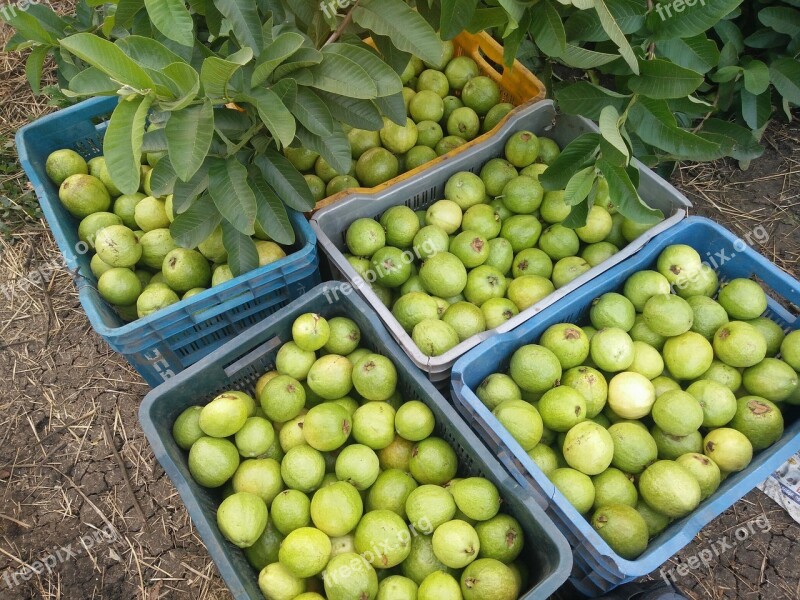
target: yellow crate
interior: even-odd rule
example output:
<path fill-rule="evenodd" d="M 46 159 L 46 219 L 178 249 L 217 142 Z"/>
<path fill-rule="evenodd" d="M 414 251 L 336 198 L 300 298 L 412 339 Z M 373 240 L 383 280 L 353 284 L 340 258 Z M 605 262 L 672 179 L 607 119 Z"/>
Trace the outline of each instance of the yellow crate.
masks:
<path fill-rule="evenodd" d="M 519 61 L 515 60 L 511 68 L 503 64 L 503 47 L 484 31 L 474 35 L 465 31 L 453 38 L 454 48 L 454 56 L 466 55 L 475 60 L 482 74 L 489 77 L 497 83 L 501 90 L 501 100 L 513 104 L 516 108 L 508 114 L 514 114 L 519 106 L 535 103 L 545 98 L 546 89 L 543 83 Z M 314 211 L 330 205 L 353 193 L 377 193 L 393 185 L 406 180 L 451 158 L 492 136 L 496 130 L 508 117 L 507 114 L 494 128 L 463 145 L 429 162 L 372 188 L 352 188 L 325 198 L 316 204 Z M 373 46 L 372 40 L 367 38 L 366 43 Z"/>

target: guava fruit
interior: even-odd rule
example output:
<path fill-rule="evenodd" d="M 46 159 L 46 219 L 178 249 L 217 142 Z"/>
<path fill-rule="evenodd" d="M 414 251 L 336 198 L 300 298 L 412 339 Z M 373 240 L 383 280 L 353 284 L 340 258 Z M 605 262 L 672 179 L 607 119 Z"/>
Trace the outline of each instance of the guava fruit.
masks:
<path fill-rule="evenodd" d="M 88 174 L 88 167 L 85 159 L 76 152 L 70 149 L 61 149 L 55 151 L 48 155 L 45 164 L 45 170 L 49 178 L 58 186 L 66 179 L 72 175 L 81 174 Z"/>
<path fill-rule="evenodd" d="M 210 488 L 220 487 L 234 474 L 239 465 L 239 454 L 234 444 L 227 439 L 204 436 L 195 441 L 189 450 L 188 467 L 193 479 L 202 486 Z"/>
<path fill-rule="evenodd" d="M 657 260 L 657 270 L 673 285 L 684 285 L 699 273 L 701 266 L 701 258 L 697 251 L 688 245 L 678 244 L 669 246 L 662 251 Z"/>
<path fill-rule="evenodd" d="M 478 523 L 474 526 L 479 538 L 480 546 L 479 559 L 488 558 L 494 559 L 506 564 L 511 563 L 520 555 L 524 544 L 524 534 L 520 523 L 512 516 L 505 514 L 498 514 L 494 517 Z"/>
<path fill-rule="evenodd" d="M 353 427 L 352 431 L 353 437 L 357 442 L 375 450 L 383 449 L 390 445 L 394 439 L 395 434 L 394 427 L 395 411 L 388 403 L 375 401 L 367 403 L 357 409 L 352 418 Z"/>
<path fill-rule="evenodd" d="M 612 439 L 614 447 L 612 465 L 624 473 L 637 474 L 641 473 L 646 467 L 655 462 L 658 456 L 658 449 L 655 441 L 647 430 L 633 423 L 621 422 L 612 425 L 607 429 Z"/>
<path fill-rule="evenodd" d="M 588 337 L 578 326 L 568 323 L 561 323 L 550 326 L 542 335 L 539 341 L 541 345 L 550 350 L 555 354 L 564 370 L 572 368 L 582 364 L 588 358 L 590 345 Z"/>
<path fill-rule="evenodd" d="M 666 433 L 657 426 L 654 425 L 650 431 L 651 435 L 655 441 L 658 449 L 658 458 L 668 460 L 675 460 L 682 455 L 691 452 L 702 452 L 703 440 L 702 434 L 698 431 L 693 432 L 685 436 L 674 436 Z"/>
<path fill-rule="evenodd" d="M 105 185 L 97 178 L 90 175 L 77 173 L 69 176 L 61 182 L 59 189 L 59 199 L 70 214 L 79 219 L 83 219 L 93 213 L 108 211 L 111 205 L 111 198 Z"/>
<path fill-rule="evenodd" d="M 702 426 L 710 428 L 723 426 L 731 420 L 736 412 L 736 398 L 733 392 L 727 387 L 719 382 L 708 379 L 701 379 L 692 383 L 686 390 L 690 394 L 698 401 L 703 411 L 703 417 Z"/>
<path fill-rule="evenodd" d="M 595 488 L 595 494 L 594 509 L 596 510 L 608 505 L 617 504 L 623 504 L 628 506 L 635 507 L 638 499 L 638 493 L 631 477 L 616 468 L 610 467 L 603 472 L 592 477 L 592 481 Z"/>
<path fill-rule="evenodd" d="M 796 371 L 800 371 L 800 330 L 794 330 L 786 335 L 780 346 L 780 357 Z"/>
<path fill-rule="evenodd" d="M 746 322 L 756 328 L 764 337 L 767 343 L 767 357 L 775 357 L 780 350 L 781 344 L 785 338 L 785 334 L 782 328 L 774 321 L 766 317 L 758 317 Z"/>
<path fill-rule="evenodd" d="M 255 541 L 253 545 L 243 549 L 245 556 L 252 567 L 258 571 L 270 564 L 277 562 L 280 544 L 284 537 L 277 530 L 272 522 L 268 517 L 267 525 L 259 538 Z"/>
<path fill-rule="evenodd" d="M 625 371 L 613 376 L 608 385 L 608 406 L 619 416 L 626 419 L 639 419 L 649 414 L 653 405 L 656 400 L 655 389 L 651 381 L 641 374 L 630 371 Z"/>
<path fill-rule="evenodd" d="M 360 218 L 355 221 L 348 227 L 346 235 L 346 244 L 351 253 L 356 256 L 370 257 L 379 249 L 385 246 L 386 241 L 383 227 L 375 220 L 368 218 Z"/>
<path fill-rule="evenodd" d="M 510 399 L 503 401 L 494 408 L 493 414 L 525 451 L 529 451 L 540 442 L 543 430 L 543 421 L 537 409 L 529 403 L 519 399 Z"/>
<path fill-rule="evenodd" d="M 646 343 L 660 351 L 661 351 L 666 340 L 666 338 L 652 331 L 645 322 L 642 314 L 637 314 L 634 320 L 634 324 L 629 333 L 630 336 L 633 341 L 640 341 Z"/>
<path fill-rule="evenodd" d="M 554 470 L 549 476 L 550 480 L 580 514 L 584 515 L 590 511 L 594 502 L 595 490 L 591 478 L 587 475 L 579 471 L 572 468 L 562 467 Z"/>
<path fill-rule="evenodd" d="M 636 313 L 633 303 L 626 297 L 617 293 L 609 292 L 595 299 L 592 303 L 590 311 L 590 319 L 592 326 L 599 330 L 605 328 L 615 327 L 627 332 L 633 327 Z"/>
<path fill-rule="evenodd" d="M 305 578 L 311 577 L 321 572 L 328 563 L 331 553 L 331 542 L 328 536 L 318 529 L 310 527 L 301 527 L 288 534 L 281 544 L 279 555 L 280 562 L 296 577 Z"/>
<path fill-rule="evenodd" d="M 596 475 L 608 468 L 612 461 L 614 452 L 614 444 L 609 432 L 601 426 L 591 421 L 584 421 L 571 428 L 566 434 L 563 446 L 563 455 L 569 466 L 588 475 Z"/>
<path fill-rule="evenodd" d="M 754 451 L 763 450 L 779 440 L 783 434 L 784 428 L 784 420 L 780 409 L 772 402 L 765 398 L 757 396 L 744 396 L 738 399 L 736 413 L 727 425 L 745 435 L 750 442 Z"/>
<path fill-rule="evenodd" d="M 357 490 L 362 491 L 371 487 L 378 477 L 380 470 L 379 460 L 374 450 L 362 444 L 353 444 L 344 448 L 336 458 L 335 469 L 336 475 L 339 480 L 346 481 L 354 486 Z"/>
<path fill-rule="evenodd" d="M 311 524 L 310 509 L 310 501 L 306 494 L 298 490 L 292 489 L 288 489 L 279 493 L 274 499 L 270 507 L 270 516 L 278 532 L 285 536 L 294 530 Z"/>
<path fill-rule="evenodd" d="M 181 298 L 164 283 L 151 283 L 144 288 L 136 301 L 136 308 L 138 317 L 142 318 L 178 302 Z"/>
<path fill-rule="evenodd" d="M 325 474 L 325 460 L 321 453 L 309 446 L 301 445 L 287 451 L 281 463 L 281 475 L 287 487 L 306 493 L 310 492 L 318 488 Z"/>
<path fill-rule="evenodd" d="M 134 210 L 134 219 L 139 228 L 146 232 L 154 229 L 165 228 L 169 228 L 170 222 L 166 210 L 165 201 L 149 196 L 136 203 Z"/>
<path fill-rule="evenodd" d="M 94 243 L 97 232 L 103 228 L 112 225 L 122 225 L 122 219 L 113 213 L 107 212 L 97 212 L 89 215 L 82 219 L 78 228 L 78 236 L 80 240 L 86 242 L 90 248 L 94 248 Z"/>
<path fill-rule="evenodd" d="M 178 247 L 171 235 L 169 229 L 161 228 L 145 232 L 139 240 L 142 250 L 141 257 L 139 263 L 152 269 L 161 269 L 167 254 Z"/>
<path fill-rule="evenodd" d="M 423 535 L 413 535 L 411 541 L 411 549 L 408 557 L 401 565 L 401 570 L 404 575 L 419 585 L 424 581 L 426 577 L 432 573 L 441 572 L 448 574 L 452 574 L 456 572 L 445 565 L 435 556 L 432 546 L 432 538 L 430 534 L 433 530 L 429 530 L 429 534 Z"/>
<path fill-rule="evenodd" d="M 374 353 L 366 355 L 354 363 L 352 375 L 353 384 L 357 392 L 364 398 L 371 401 L 380 401 L 387 400 L 395 391 L 397 384 L 397 372 L 391 361 L 383 356 Z"/>
<path fill-rule="evenodd" d="M 352 390 L 352 376 L 353 366 L 346 357 L 334 354 L 328 354 L 316 360 L 308 372 L 306 382 L 313 392 L 322 399 L 333 400 L 346 396 Z"/>
<path fill-rule="evenodd" d="M 744 370 L 742 374 L 742 380 L 744 387 L 750 394 L 762 397 L 773 402 L 781 402 L 791 397 L 798 390 L 798 375 L 790 365 L 783 361 L 775 358 L 766 358 L 760 362 Z"/>
<path fill-rule="evenodd" d="M 575 425 L 586 419 L 586 401 L 581 393 L 569 386 L 560 385 L 545 392 L 538 404 L 538 409 L 543 425 L 549 429 L 558 432 L 565 432 L 569 430 Z"/>
<path fill-rule="evenodd" d="M 590 342 L 590 355 L 592 360 L 600 369 L 612 373 L 626 370 L 633 362 L 635 354 L 633 342 L 628 333 L 618 328 L 608 328 L 599 331 L 593 336 Z"/>
<path fill-rule="evenodd" d="M 417 600 L 418 585 L 410 579 L 399 575 L 391 575 L 380 582 L 376 600 Z"/>
<path fill-rule="evenodd" d="M 228 264 L 220 264 L 215 267 L 213 271 L 212 276 L 211 283 L 212 287 L 220 285 L 235 278 Z"/>
<path fill-rule="evenodd" d="M 142 290 L 142 286 L 140 281 L 136 274 L 128 268 L 111 268 L 101 274 L 98 279 L 97 286 L 98 291 L 103 299 L 112 304 L 122 306 L 131 306 L 135 304 Z"/>
<path fill-rule="evenodd" d="M 711 430 L 703 440 L 703 452 L 716 463 L 723 472 L 735 472 L 740 471 L 747 467 L 752 459 L 753 449 L 752 443 L 744 433 L 730 427 L 725 427 Z M 742 413 L 740 420 L 744 422 L 745 417 Z M 771 411 L 764 411 L 764 414 L 771 414 Z M 744 410 L 749 410 L 745 404 Z M 739 410 L 737 401 L 737 413 Z M 762 410 L 759 406 L 758 411 Z"/>
<path fill-rule="evenodd" d="M 114 183 L 109 173 L 105 157 L 99 156 L 89 160 L 87 165 L 89 170 L 89 174 L 101 180 L 112 196 L 118 196 L 121 194 L 121 190 Z"/>
<path fill-rule="evenodd" d="M 580 241 L 574 230 L 565 227 L 559 223 L 551 225 L 542 232 L 538 242 L 539 248 L 543 250 L 549 257 L 555 261 L 568 257 L 573 257 L 577 255 L 580 247 Z"/>
<path fill-rule="evenodd" d="M 403 562 L 409 554 L 411 535 L 405 522 L 394 512 L 387 510 L 375 510 L 365 514 L 355 529 L 355 548 L 374 568 L 383 569 L 389 569 Z"/>
<path fill-rule="evenodd" d="M 723 307 L 714 300 L 706 296 L 701 295 L 688 298 L 687 301 L 693 312 L 693 320 L 691 331 L 698 333 L 710 341 L 713 337 L 715 332 L 729 321 L 728 315 Z"/>
<path fill-rule="evenodd" d="M 314 352 L 301 350 L 292 340 L 283 344 L 278 351 L 276 358 L 276 369 L 280 374 L 289 376 L 299 381 L 305 380 L 311 368 L 316 361 L 316 356 Z"/>
<path fill-rule="evenodd" d="M 620 556 L 628 560 L 634 560 L 646 549 L 648 541 L 648 527 L 643 517 L 633 507 L 623 504 L 610 504 L 600 508 L 593 514 L 591 522 L 593 527 L 612 549 Z"/>
<path fill-rule="evenodd" d="M 133 231 L 123 225 L 110 225 L 99 230 L 96 234 L 94 242 L 97 254 L 104 262 L 113 267 L 133 267 L 140 259 L 142 255 L 142 248 Z"/>
<path fill-rule="evenodd" d="M 184 292 L 197 287 L 207 287 L 211 282 L 211 271 L 208 261 L 199 251 L 182 248 L 175 248 L 165 256 L 162 266 L 162 272 L 169 287 L 177 292 Z"/>
<path fill-rule="evenodd" d="M 469 518 L 478 521 L 485 521 L 494 517 L 500 509 L 501 498 L 495 485 L 487 479 L 480 477 L 468 477 L 457 481 L 448 487 L 459 510 Z"/>
<path fill-rule="evenodd" d="M 378 455 L 381 468 L 385 470 L 390 469 L 399 469 L 404 471 L 408 471 L 408 464 L 413 446 L 413 442 L 406 440 L 398 435 L 394 439 L 388 446 L 379 450 Z"/>
<path fill-rule="evenodd" d="M 454 347 L 459 343 L 459 338 L 457 333 L 454 328 L 445 322 L 437 319 L 426 319 L 416 324 L 412 331 L 412 339 L 419 349 L 427 356 L 439 356 Z"/>
<path fill-rule="evenodd" d="M 275 441 L 276 437 L 272 424 L 265 418 L 257 416 L 247 418 L 244 425 L 235 433 L 235 442 L 240 454 L 244 457 L 255 457 L 260 456 L 266 453 Z"/>
<path fill-rule="evenodd" d="M 267 507 L 263 500 L 256 495 L 245 492 L 237 492 L 224 499 L 218 508 L 216 517 L 218 526 L 225 538 L 238 547 L 245 548 L 252 545 L 261 535 L 266 527 L 268 514 Z"/>
<path fill-rule="evenodd" d="M 664 370 L 664 362 L 662 357 L 656 348 L 644 342 L 638 341 L 634 341 L 634 362 L 628 367 L 629 371 L 640 373 L 650 380 L 654 379 L 662 374 Z"/>
<path fill-rule="evenodd" d="M 424 403 L 415 400 L 406 402 L 396 411 L 395 420 L 395 428 L 398 434 L 404 438 L 411 441 L 420 441 L 430 436 L 433 431 L 435 424 L 435 419 L 433 413 Z"/>
<path fill-rule="evenodd" d="M 351 552 L 347 552 L 336 556 L 330 560 L 323 575 L 325 595 L 328 600 L 351 600 L 355 598 L 367 600 L 373 600 L 377 596 L 379 583 L 377 575 L 371 564 L 361 555 Z"/>
<path fill-rule="evenodd" d="M 615 254 L 619 252 L 619 250 L 616 246 L 609 242 L 601 241 L 586 246 L 582 251 L 580 257 L 583 259 L 592 267 L 599 265 L 609 259 Z"/>
<path fill-rule="evenodd" d="M 332 354 L 337 354 L 345 356 L 356 350 L 361 340 L 361 334 L 360 330 L 354 321 L 345 317 L 332 317 L 328 322 L 330 332 L 328 340 L 324 346 L 324 350 Z"/>
<path fill-rule="evenodd" d="M 651 415 L 655 423 L 665 433 L 676 436 L 686 436 L 698 430 L 702 424 L 704 415 L 701 405 L 692 395 L 687 392 L 676 390 L 670 390 L 658 397 L 652 407 Z"/>
<path fill-rule="evenodd" d="M 187 450 L 199 439 L 205 435 L 199 426 L 199 417 L 202 407 L 200 406 L 191 406 L 184 410 L 176 419 L 173 425 L 172 432 L 173 437 L 178 445 L 182 449 Z"/>
<path fill-rule="evenodd" d="M 279 461 L 269 458 L 243 459 L 231 480 L 234 492 L 248 492 L 259 497 L 269 506 L 277 495 L 283 490 Z"/>
<path fill-rule="evenodd" d="M 506 400 L 521 399 L 521 390 L 510 376 L 500 373 L 495 373 L 488 376 L 480 383 L 475 392 L 478 397 L 489 410 L 493 410 L 501 403 Z"/>
<path fill-rule="evenodd" d="M 656 333 L 665 337 L 677 336 L 690 330 L 693 323 L 693 311 L 687 301 L 676 295 L 668 294 L 656 294 L 648 299 L 643 310 L 644 321 L 650 329 Z"/>
<path fill-rule="evenodd" d="M 608 386 L 603 374 L 591 367 L 580 366 L 571 368 L 564 373 L 561 379 L 561 385 L 572 387 L 582 394 L 586 403 L 586 418 L 592 418 L 597 416 L 606 404 L 608 392 Z"/>
<path fill-rule="evenodd" d="M 458 463 L 457 457 L 451 446 L 445 441 L 437 437 L 430 437 L 417 443 L 412 450 L 409 462 L 409 470 L 413 477 L 421 484 L 443 485 L 452 479 L 456 474 Z"/>
<path fill-rule="evenodd" d="M 704 500 L 714 493 L 720 484 L 721 476 L 719 468 L 714 461 L 702 454 L 698 453 L 687 453 L 678 458 L 676 462 L 682 466 L 694 476 L 700 486 L 701 492 L 701 501 Z"/>
<path fill-rule="evenodd" d="M 662 514 L 672 517 L 679 518 L 686 515 L 696 508 L 701 499 L 701 492 L 700 485 L 692 474 L 678 463 L 668 460 L 659 460 L 646 468 L 639 478 L 639 492 L 643 500 L 650 506 Z"/>
<path fill-rule="evenodd" d="M 442 317 L 442 321 L 451 327 L 457 334 L 459 341 L 463 341 L 486 330 L 485 318 L 480 308 L 466 301 L 457 301 L 449 306 Z"/>
<path fill-rule="evenodd" d="M 418 600 L 458 600 L 462 598 L 462 595 L 459 584 L 455 577 L 449 573 L 436 571 L 432 573 L 425 578 L 420 584 L 417 597 Z"/>
<path fill-rule="evenodd" d="M 299 381 L 287 375 L 278 375 L 270 380 L 264 387 L 259 398 L 261 408 L 269 419 L 281 423 L 293 419 L 299 415 L 305 404 L 306 396 L 305 391 Z"/>
<path fill-rule="evenodd" d="M 713 347 L 716 357 L 726 364 L 733 367 L 749 367 L 757 364 L 765 358 L 767 349 L 765 337 L 754 327 L 742 321 L 732 321 L 718 329 L 714 336 Z"/>
<path fill-rule="evenodd" d="M 650 507 L 647 503 L 640 499 L 637 503 L 636 509 L 646 522 L 649 537 L 652 538 L 659 534 L 669 525 L 671 518 L 662 514 Z"/>
<path fill-rule="evenodd" d="M 520 590 L 512 569 L 500 561 L 490 558 L 480 558 L 467 566 L 461 576 L 461 590 L 465 600 L 515 600 L 518 596 Z"/>
<path fill-rule="evenodd" d="M 711 365 L 714 355 L 714 350 L 710 342 L 700 334 L 690 331 L 667 339 L 663 348 L 663 356 L 666 367 L 672 376 L 681 380 L 694 379 L 703 374 Z"/>
<path fill-rule="evenodd" d="M 463 568 L 472 562 L 477 558 L 480 548 L 480 542 L 476 531 L 470 524 L 462 520 L 455 519 L 440 525 L 434 532 L 432 538 L 433 551 L 436 558 L 449 567 L 457 569 Z"/>
<path fill-rule="evenodd" d="M 544 392 L 558 384 L 562 374 L 562 368 L 557 356 L 550 350 L 541 345 L 532 344 L 521 347 L 515 351 L 510 360 L 509 374 L 515 382 L 522 390 L 530 392 Z"/>
<path fill-rule="evenodd" d="M 767 308 L 767 297 L 760 285 L 756 282 L 746 278 L 738 278 L 732 280 L 721 287 L 718 296 L 718 301 L 732 319 L 745 321 L 759 317 Z"/>
<path fill-rule="evenodd" d="M 411 491 L 406 500 L 405 511 L 408 520 L 415 528 L 425 526 L 430 530 L 434 530 L 444 523 L 453 519 L 456 512 L 456 503 L 452 494 L 442 486 L 427 484 L 422 485 Z"/>
<path fill-rule="evenodd" d="M 331 402 L 326 402 L 311 408 L 305 416 L 302 429 L 305 440 L 311 447 L 322 452 L 332 451 L 341 447 L 349 438 L 352 427 L 352 418 L 346 409 L 338 404 Z"/>

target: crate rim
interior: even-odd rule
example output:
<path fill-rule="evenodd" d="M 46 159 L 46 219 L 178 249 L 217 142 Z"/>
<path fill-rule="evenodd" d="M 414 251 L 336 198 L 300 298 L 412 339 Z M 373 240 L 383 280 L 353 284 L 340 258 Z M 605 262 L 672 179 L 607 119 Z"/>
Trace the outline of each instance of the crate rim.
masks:
<path fill-rule="evenodd" d="M 187 384 L 195 374 L 214 364 L 220 355 L 225 355 L 255 339 L 265 330 L 269 329 L 295 307 L 317 295 L 324 294 L 333 288 L 343 291 L 341 282 L 322 282 L 302 296 L 260 322 L 234 337 L 212 353 L 182 371 L 168 381 L 149 391 L 142 400 L 138 412 L 138 418 L 141 426 L 157 460 L 177 490 L 192 520 L 226 584 L 235 597 L 246 593 L 230 578 L 225 576 L 213 556 L 224 556 L 221 545 L 211 533 L 211 522 L 204 518 L 196 519 L 196 515 L 203 515 L 203 509 L 189 487 L 189 482 L 179 473 L 176 462 L 171 458 L 149 415 L 151 410 L 171 388 Z M 469 443 L 468 448 L 481 448 L 480 459 L 502 483 L 503 494 L 512 493 L 527 509 L 557 549 L 559 566 L 550 577 L 560 576 L 544 589 L 548 597 L 564 584 L 572 569 L 572 551 L 567 540 L 550 517 L 539 505 L 529 491 L 522 487 L 499 462 L 457 411 L 424 376 L 414 378 L 451 423 Z M 394 345 L 392 361 L 401 363 L 403 370 L 413 377 L 416 368 L 388 333 L 384 332 L 386 336 L 383 345 Z M 355 294 L 343 294 L 354 310 L 368 315 L 372 311 L 364 300 Z M 234 569 L 226 559 L 225 566 L 228 571 Z M 526 600 L 537 600 L 532 596 Z"/>
<path fill-rule="evenodd" d="M 687 545 L 705 526 L 756 487 L 757 483 L 750 484 L 750 480 L 755 478 L 755 473 L 749 473 L 732 487 L 731 492 L 735 492 L 736 500 L 728 503 L 723 497 L 710 499 L 707 504 L 699 507 L 685 517 L 686 521 L 675 533 L 648 556 L 631 560 L 623 559 L 593 530 L 587 518 L 579 514 L 537 466 L 530 460 L 533 472 L 528 464 L 522 464 L 530 474 L 526 485 L 533 490 L 538 502 L 547 511 L 553 510 L 563 512 L 561 518 L 569 523 L 578 525 L 582 532 L 579 537 L 582 542 L 575 550 L 585 546 L 584 541 L 588 542 L 606 558 L 611 558 L 616 572 L 623 571 L 628 579 L 647 575 Z M 453 369 L 451 383 L 456 403 L 463 409 L 467 409 L 467 405 L 481 404 L 474 392 L 464 381 L 466 368 L 486 351 L 502 343 L 523 343 L 527 332 L 523 333 L 523 328 L 517 328 L 493 339 L 471 350 L 459 359 Z M 689 217 L 668 233 L 677 234 L 695 225 L 710 226 L 729 239 L 739 239 L 733 232 L 705 217 Z M 766 470 L 768 465 L 771 473 L 792 453 L 791 441 L 800 442 L 800 431 L 787 444 L 782 453 L 776 453 L 765 460 L 760 470 Z M 754 260 L 759 266 L 779 268 L 747 245 L 741 253 Z M 561 303 L 547 308 L 540 315 L 549 317 L 566 304 Z M 504 444 L 499 450 L 499 455 L 515 455 L 514 451 Z M 800 283 L 787 273 L 781 271 L 786 279 L 792 281 L 796 290 L 800 290 Z M 558 528 L 567 527 L 567 523 L 557 523 Z M 787 312 L 778 305 L 782 316 Z M 626 265 L 616 265 L 617 271 Z M 771 302 L 770 307 L 775 308 L 775 303 Z"/>

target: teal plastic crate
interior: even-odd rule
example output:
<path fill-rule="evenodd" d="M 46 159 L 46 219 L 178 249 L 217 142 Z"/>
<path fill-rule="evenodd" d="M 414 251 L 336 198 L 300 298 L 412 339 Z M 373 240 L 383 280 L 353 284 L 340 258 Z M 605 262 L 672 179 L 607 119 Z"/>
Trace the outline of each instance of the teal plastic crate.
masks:
<path fill-rule="evenodd" d="M 58 187 L 49 180 L 45 171 L 45 160 L 52 151 L 64 148 L 73 149 L 87 159 L 102 154 L 102 142 L 109 116 L 118 102 L 114 96 L 88 100 L 46 116 L 18 130 L 16 140 L 20 161 L 38 197 L 42 210 L 64 259 L 65 266 L 73 272 L 81 303 L 94 330 L 116 351 L 122 354 L 152 387 L 161 383 L 208 354 L 251 325 L 260 321 L 320 282 L 316 236 L 302 214 L 293 211 L 289 214 L 296 236 L 295 244 L 287 250 L 287 257 L 255 270 L 131 323 L 125 323 L 97 292 L 96 279 L 90 269 L 90 254 L 77 235 L 78 220 L 68 213 L 58 198 Z"/>
<path fill-rule="evenodd" d="M 529 586 L 520 598 L 524 600 L 545 600 L 566 581 L 571 568 L 572 559 L 568 544 L 541 507 L 512 479 L 451 406 L 416 367 L 382 327 L 376 316 L 366 303 L 341 284 L 327 283 L 316 287 L 301 298 L 229 342 L 207 357 L 149 393 L 142 402 L 139 413 L 140 422 L 157 458 L 178 490 L 202 539 L 235 599 L 261 599 L 256 572 L 247 562 L 241 550 L 226 541 L 216 525 L 215 514 L 220 501 L 219 492 L 196 485 L 189 472 L 186 452 L 179 448 L 172 438 L 171 427 L 177 416 L 189 406 L 206 403 L 225 390 L 238 389 L 253 394 L 256 381 L 265 372 L 274 368 L 274 360 L 280 346 L 291 338 L 291 328 L 295 317 L 308 312 L 316 312 L 327 318 L 344 316 L 354 320 L 361 330 L 363 345 L 391 359 L 398 372 L 398 388 L 406 399 L 419 399 L 433 410 L 437 425 L 435 433 L 450 443 L 459 456 L 460 476 L 479 475 L 488 478 L 497 486 L 503 499 L 503 510 L 521 523 L 525 536 L 525 548 L 521 556 L 529 571 Z"/>
<path fill-rule="evenodd" d="M 645 552 L 634 561 L 622 559 L 600 537 L 585 518 L 579 514 L 475 395 L 474 390 L 487 375 L 507 369 L 511 355 L 520 346 L 537 342 L 544 331 L 553 324 L 565 322 L 587 324 L 592 300 L 607 292 L 620 291 L 627 278 L 637 271 L 654 268 L 658 256 L 665 247 L 674 244 L 686 244 L 695 248 L 717 273 L 721 281 L 755 277 L 768 290 L 769 302 L 765 315 L 779 323 L 786 331 L 800 328 L 797 312 L 800 305 L 800 283 L 754 250 L 743 240 L 721 226 L 705 218 L 690 217 L 677 226 L 658 236 L 636 254 L 563 300 L 543 311 L 513 331 L 493 338 L 465 355 L 454 365 L 452 381 L 453 396 L 459 410 L 520 484 L 533 494 L 567 538 L 574 552 L 574 569 L 570 581 L 580 591 L 590 597 L 598 596 L 623 583 L 652 572 L 690 542 L 701 529 L 764 480 L 800 447 L 800 407 L 792 407 L 784 413 L 786 424 L 783 436 L 772 446 L 756 454 L 747 469 L 726 477 L 717 491 L 689 515 L 674 522 L 649 544 Z"/>

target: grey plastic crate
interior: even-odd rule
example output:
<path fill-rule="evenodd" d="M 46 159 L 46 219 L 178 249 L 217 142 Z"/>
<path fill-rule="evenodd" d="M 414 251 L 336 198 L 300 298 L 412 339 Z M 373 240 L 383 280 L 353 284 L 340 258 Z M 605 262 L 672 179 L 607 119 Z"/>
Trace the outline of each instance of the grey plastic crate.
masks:
<path fill-rule="evenodd" d="M 506 142 L 516 131 L 527 130 L 553 138 L 562 147 L 583 133 L 599 131 L 594 123 L 582 117 L 557 114 L 552 101 L 541 101 L 512 116 L 492 138 L 410 180 L 405 181 L 377 195 L 356 194 L 315 214 L 310 222 L 330 263 L 332 277 L 346 281 L 356 288 L 378 314 L 395 339 L 418 367 L 425 371 L 435 384 L 446 385 L 453 365 L 459 357 L 492 335 L 509 331 L 550 305 L 638 251 L 652 238 L 680 222 L 686 215 L 691 204 L 685 196 L 651 170 L 634 159 L 633 164 L 640 169 L 640 194 L 647 204 L 665 213 L 665 220 L 643 234 L 613 256 L 527 309 L 494 330 L 489 330 L 465 340 L 437 358 L 424 355 L 386 307 L 346 260 L 345 233 L 352 222 L 360 218 L 377 218 L 392 206 L 405 205 L 415 210 L 423 209 L 442 198 L 446 182 L 454 174 L 461 171 L 478 172 L 488 160 L 503 155 Z"/>

